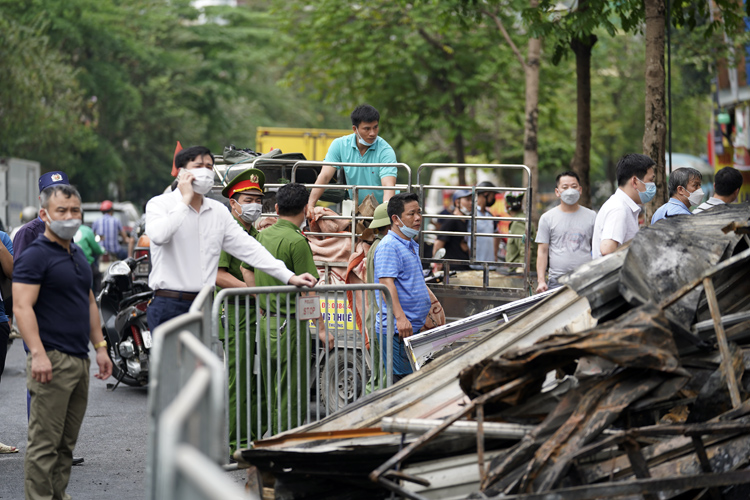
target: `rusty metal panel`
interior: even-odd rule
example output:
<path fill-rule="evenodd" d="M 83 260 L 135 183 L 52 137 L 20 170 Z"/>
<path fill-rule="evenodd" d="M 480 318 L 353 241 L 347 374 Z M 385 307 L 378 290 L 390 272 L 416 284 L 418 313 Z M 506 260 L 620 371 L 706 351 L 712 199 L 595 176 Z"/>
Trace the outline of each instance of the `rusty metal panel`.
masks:
<path fill-rule="evenodd" d="M 747 221 L 750 216 L 750 204 L 725 205 L 697 215 L 672 217 L 642 229 L 632 242 L 625 258 L 620 275 L 620 292 L 627 301 L 636 305 L 651 301 L 659 303 L 677 289 L 697 278 L 705 271 L 717 264 L 724 257 L 730 255 L 741 236 L 734 233 L 725 233 L 720 229 L 735 221 Z M 693 320 L 703 287 L 697 287 L 668 309 L 669 318 L 689 327 Z"/>

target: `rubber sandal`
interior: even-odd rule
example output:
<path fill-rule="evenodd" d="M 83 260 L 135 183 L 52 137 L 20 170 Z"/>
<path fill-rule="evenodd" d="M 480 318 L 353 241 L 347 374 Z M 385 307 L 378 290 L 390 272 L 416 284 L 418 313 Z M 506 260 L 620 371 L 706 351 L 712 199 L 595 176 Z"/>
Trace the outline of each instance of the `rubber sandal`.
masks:
<path fill-rule="evenodd" d="M 15 447 L 7 445 L 0 443 L 0 454 L 6 454 L 17 453 L 19 450 Z"/>

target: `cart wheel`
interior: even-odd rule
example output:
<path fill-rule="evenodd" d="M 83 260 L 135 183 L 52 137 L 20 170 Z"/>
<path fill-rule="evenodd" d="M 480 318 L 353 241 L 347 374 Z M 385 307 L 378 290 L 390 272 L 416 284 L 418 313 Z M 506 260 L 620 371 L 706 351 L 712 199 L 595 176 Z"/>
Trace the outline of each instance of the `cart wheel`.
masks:
<path fill-rule="evenodd" d="M 361 352 L 340 348 L 329 351 L 327 361 L 323 358 L 323 363 L 320 369 L 320 386 L 321 402 L 329 415 L 362 397 L 365 393 L 365 386 L 370 373 L 368 369 L 363 370 L 363 358 Z"/>

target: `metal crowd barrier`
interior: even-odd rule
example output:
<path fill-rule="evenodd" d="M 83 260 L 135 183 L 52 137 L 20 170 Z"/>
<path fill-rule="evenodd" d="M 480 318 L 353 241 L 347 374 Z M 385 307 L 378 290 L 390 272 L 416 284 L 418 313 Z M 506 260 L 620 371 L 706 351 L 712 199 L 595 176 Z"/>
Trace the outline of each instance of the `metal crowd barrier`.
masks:
<path fill-rule="evenodd" d="M 210 325 L 206 331 L 206 315 L 201 307 L 210 314 L 213 287 L 206 287 L 196 299 L 193 310 L 162 324 L 154 332 L 154 343 L 151 353 L 151 368 L 148 408 L 149 427 L 147 469 L 147 498 L 151 500 L 194 499 L 207 500 L 251 498 L 227 477 L 220 466 L 226 462 L 229 455 L 224 418 L 226 407 L 226 378 L 222 362 L 209 347 L 212 343 Z"/>
<path fill-rule="evenodd" d="M 391 298 L 385 285 L 360 284 L 356 285 L 319 285 L 305 293 L 295 286 L 263 287 L 223 289 L 216 296 L 212 311 L 213 336 L 218 338 L 220 325 L 224 327 L 225 343 L 232 341 L 235 347 L 234 359 L 227 359 L 227 379 L 230 365 L 234 367 L 236 401 L 247 400 L 246 405 L 237 404 L 232 417 L 237 424 L 235 434 L 229 437 L 239 444 L 269 436 L 323 418 L 376 389 L 392 385 L 394 321 Z M 386 315 L 376 312 L 368 317 L 361 305 L 367 303 L 376 289 L 386 301 Z M 322 316 L 327 331 L 333 338 L 333 348 L 328 348 L 318 337 L 319 322 L 310 318 Z M 376 334 L 375 323 L 383 320 L 386 325 L 384 340 Z M 297 314 L 290 314 L 290 301 L 294 297 Z M 380 349 L 385 341 L 385 365 Z M 268 340 L 271 331 L 278 340 Z M 368 334 L 361 332 L 364 324 Z"/>
<path fill-rule="evenodd" d="M 450 264 L 468 264 L 474 269 L 483 270 L 482 289 L 499 288 L 490 284 L 490 271 L 501 267 L 513 271 L 520 268 L 519 276 L 526 285 L 522 288 L 499 287 L 503 293 L 518 297 L 529 296 L 530 273 L 534 272 L 530 265 L 531 223 L 531 187 L 491 187 L 432 185 L 423 183 L 422 175 L 434 168 L 450 167 L 463 168 L 475 168 L 521 172 L 525 186 L 531 186 L 531 171 L 527 166 L 511 164 L 482 164 L 426 163 L 420 165 L 416 172 L 416 181 L 412 184 L 412 171 L 409 165 L 403 163 L 351 164 L 339 162 L 309 161 L 282 159 L 252 158 L 229 166 L 223 175 L 216 170 L 223 184 L 231 168 L 247 168 L 256 167 L 256 163 L 266 166 L 277 164 L 288 170 L 291 163 L 291 181 L 295 181 L 298 168 L 305 167 L 316 167 L 325 165 L 364 168 L 391 166 L 406 170 L 408 180 L 407 184 L 397 184 L 393 187 L 340 184 L 327 184 L 325 190 L 352 190 L 354 207 L 351 215 L 326 216 L 322 219 L 344 219 L 351 220 L 351 231 L 336 233 L 315 233 L 315 237 L 326 237 L 347 238 L 351 240 L 351 251 L 355 252 L 356 238 L 362 235 L 356 232 L 357 221 L 370 221 L 371 217 L 356 216 L 356 209 L 360 202 L 358 192 L 365 190 L 377 191 L 394 190 L 405 192 L 414 191 L 419 195 L 423 210 L 426 203 L 426 194 L 431 190 L 456 190 L 463 189 L 471 191 L 473 201 L 476 206 L 476 191 L 509 192 L 523 191 L 525 195 L 525 215 L 521 217 L 478 216 L 474 213 L 468 216 L 463 216 L 423 213 L 425 219 L 457 219 L 469 221 L 471 229 L 466 232 L 449 232 L 424 228 L 420 233 L 420 257 L 425 262 L 439 262 L 444 264 L 445 271 L 441 289 L 464 289 L 467 285 L 453 286 L 450 282 Z M 476 258 L 476 246 L 477 238 L 485 238 L 524 239 L 525 253 L 525 263 L 516 263 L 481 261 Z M 437 259 L 424 255 L 425 237 L 442 235 L 464 236 L 470 239 L 470 256 L 469 260 Z M 494 223 L 520 221 L 525 222 L 526 234 L 497 233 L 480 233 L 476 231 L 476 222 L 486 220 Z M 316 261 L 316 265 L 325 269 L 327 277 L 329 268 L 346 267 L 348 262 L 338 262 Z M 278 188 L 284 184 L 265 184 L 268 189 Z M 314 184 L 304 184 L 309 189 L 321 187 Z M 276 216 L 266 212 L 263 217 Z"/>
<path fill-rule="evenodd" d="M 444 286 L 450 286 L 450 264 L 465 264 L 481 266 L 484 275 L 483 282 L 485 289 L 489 286 L 488 272 L 492 267 L 500 265 L 511 269 L 522 268 L 524 281 L 528 283 L 530 271 L 531 208 L 531 171 L 526 165 L 482 164 L 458 164 L 426 163 L 419 166 L 417 173 L 417 180 L 415 184 L 423 210 L 425 206 L 426 192 L 430 190 L 466 190 L 471 191 L 473 207 L 476 206 L 477 191 L 506 192 L 514 192 L 523 191 L 525 195 L 525 213 L 523 217 L 477 216 L 475 209 L 469 216 L 422 213 L 424 218 L 433 219 L 456 219 L 470 221 L 471 230 L 466 232 L 451 232 L 427 230 L 420 231 L 420 257 L 426 262 L 441 262 L 448 265 L 445 274 Z M 429 185 L 421 183 L 421 177 L 425 169 L 452 167 L 477 168 L 499 170 L 521 171 L 525 175 L 524 182 L 527 187 L 493 187 Z M 477 237 L 500 238 L 523 238 L 525 247 L 525 261 L 521 263 L 503 263 L 476 260 Z M 424 235 L 458 235 L 470 238 L 470 256 L 469 261 L 428 258 L 424 256 Z M 505 233 L 478 233 L 476 221 L 490 220 L 494 223 L 505 221 L 509 222 L 518 221 L 524 222 L 526 231 L 524 235 Z"/>
<path fill-rule="evenodd" d="M 329 216 L 322 217 L 321 220 L 344 219 L 351 219 L 350 232 L 332 233 L 315 233 L 315 236 L 326 237 L 340 237 L 349 238 L 351 242 L 351 252 L 355 252 L 356 238 L 362 235 L 356 233 L 357 221 L 371 221 L 372 217 L 357 216 L 357 207 L 363 202 L 359 198 L 359 192 L 364 190 L 377 191 L 393 190 L 395 192 L 410 192 L 412 188 L 411 180 L 412 174 L 411 169 L 406 163 L 373 163 L 352 165 L 348 163 L 315 161 L 297 161 L 292 168 L 292 183 L 296 177 L 296 172 L 299 167 L 312 166 L 316 167 L 325 165 L 355 168 L 394 167 L 405 170 L 407 174 L 408 183 L 391 186 L 383 186 L 379 185 L 373 186 L 345 184 L 329 184 L 321 187 L 315 184 L 304 184 L 309 189 L 324 188 L 328 190 L 348 190 L 352 192 L 353 209 L 351 215 Z M 346 267 L 347 263 L 325 263 L 326 266 L 341 267 Z"/>

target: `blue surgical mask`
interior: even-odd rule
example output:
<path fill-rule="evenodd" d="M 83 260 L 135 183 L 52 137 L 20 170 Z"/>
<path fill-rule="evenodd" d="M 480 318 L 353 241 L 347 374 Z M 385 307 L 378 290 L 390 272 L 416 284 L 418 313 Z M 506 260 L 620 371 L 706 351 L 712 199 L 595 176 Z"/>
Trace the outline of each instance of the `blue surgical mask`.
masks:
<path fill-rule="evenodd" d="M 375 143 L 376 142 L 369 143 L 363 140 L 361 136 L 355 130 L 355 134 L 356 134 L 358 139 L 358 143 L 361 145 L 369 147 L 374 145 Z"/>
<path fill-rule="evenodd" d="M 638 192 L 642 204 L 650 202 L 654 197 L 656 193 L 656 184 L 652 182 L 646 183 L 640 179 L 638 179 L 646 188 L 646 192 Z"/>
<path fill-rule="evenodd" d="M 405 225 L 403 225 L 399 227 L 400 231 L 408 238 L 412 239 L 416 239 L 419 234 L 420 231 L 418 230 L 407 227 L 401 220 L 397 215 L 398 221 Z"/>

